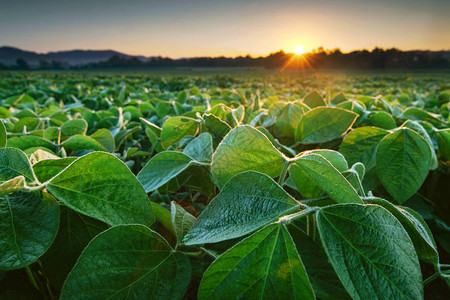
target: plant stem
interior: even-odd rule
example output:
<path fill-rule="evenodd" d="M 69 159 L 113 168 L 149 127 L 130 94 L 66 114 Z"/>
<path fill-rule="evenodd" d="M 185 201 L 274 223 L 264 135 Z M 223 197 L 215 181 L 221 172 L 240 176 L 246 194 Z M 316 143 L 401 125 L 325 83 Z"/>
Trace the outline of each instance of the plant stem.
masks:
<path fill-rule="evenodd" d="M 284 217 L 279 218 L 278 223 L 287 224 L 291 222 L 291 221 L 308 215 L 314 212 L 319 210 L 321 208 L 313 207 L 308 207 L 304 209 L 295 213 L 283 216 Z"/>
<path fill-rule="evenodd" d="M 315 215 L 307 215 L 306 219 L 307 227 L 307 235 L 313 239 L 315 242 L 316 232 Z"/>
<path fill-rule="evenodd" d="M 278 180 L 278 184 L 281 186 L 283 183 L 285 179 L 287 172 L 288 169 L 291 163 L 290 161 L 286 161 L 285 160 L 284 165 L 279 178 Z"/>
<path fill-rule="evenodd" d="M 423 285 L 425 286 L 427 285 L 436 279 L 440 276 L 440 273 L 437 272 L 435 273 L 423 281 Z"/>
<path fill-rule="evenodd" d="M 203 254 L 203 251 L 199 251 L 197 252 L 181 252 L 184 254 L 188 256 L 199 256 Z"/>
<path fill-rule="evenodd" d="M 40 290 L 32 273 L 28 265 L 27 267 L 26 265 L 25 270 L 27 275 L 32 285 L 39 291 L 40 291 Z"/>

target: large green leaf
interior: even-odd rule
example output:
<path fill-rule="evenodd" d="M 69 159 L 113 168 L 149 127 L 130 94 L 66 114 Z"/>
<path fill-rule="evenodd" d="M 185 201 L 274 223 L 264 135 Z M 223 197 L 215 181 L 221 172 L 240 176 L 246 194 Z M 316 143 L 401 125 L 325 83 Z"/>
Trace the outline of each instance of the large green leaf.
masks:
<path fill-rule="evenodd" d="M 167 120 L 163 125 L 161 133 L 161 143 L 164 149 L 180 141 L 184 137 L 188 135 L 194 136 L 198 130 L 198 124 L 196 120 L 191 118 L 180 116 L 175 116 L 177 117 L 172 117 Z"/>
<path fill-rule="evenodd" d="M 45 276 L 47 277 L 52 285 L 59 290 L 61 289 L 65 279 L 83 250 L 94 237 L 101 232 L 107 229 L 107 224 L 80 214 L 62 205 L 60 207 L 61 211 L 60 222 L 58 233 L 53 243 L 46 253 L 40 258 Z"/>
<path fill-rule="evenodd" d="M 294 138 L 295 131 L 301 118 L 301 116 L 304 110 L 300 105 L 293 103 L 286 103 L 283 107 L 277 114 L 277 120 L 275 124 L 275 129 L 279 131 L 282 135 L 287 137 Z"/>
<path fill-rule="evenodd" d="M 138 174 L 137 178 L 143 186 L 146 192 L 154 191 L 178 175 L 192 164 L 196 164 L 196 161 L 184 153 L 172 151 L 165 151 L 158 154 L 151 158 L 151 159 Z"/>
<path fill-rule="evenodd" d="M 393 117 L 388 113 L 384 111 L 374 111 L 369 114 L 367 118 L 367 122 L 372 126 L 383 129 L 388 130 L 390 130 L 396 128 L 396 123 Z"/>
<path fill-rule="evenodd" d="M 100 234 L 93 239 L 82 253 L 76 264 L 64 284 L 60 299 L 178 299 L 182 298 L 189 283 L 191 270 L 189 261 L 183 254 L 173 251 L 164 239 L 160 235 L 141 225 L 120 225 L 111 228 Z"/>
<path fill-rule="evenodd" d="M 317 214 L 317 224 L 325 250 L 337 274 L 347 291 L 353 299 L 423 299 L 422 277 L 419 262 L 412 241 L 399 221 L 385 209 L 377 205 L 341 204 L 324 208 Z"/>
<path fill-rule="evenodd" d="M 382 206 L 394 215 L 400 222 L 408 233 L 413 242 L 419 258 L 423 260 L 437 265 L 439 259 L 436 245 L 431 232 L 427 225 L 420 215 L 409 208 L 396 206 L 386 200 L 378 198 L 370 198 L 365 200 L 366 203 L 376 204 Z"/>
<path fill-rule="evenodd" d="M 319 186 L 330 195 L 329 196 L 338 203 L 363 203 L 360 197 L 354 188 L 336 168 L 326 159 L 322 155 L 314 154 L 306 154 L 295 159 L 295 165 L 291 167 L 297 166 Z M 291 171 L 292 181 L 301 180 L 295 184 L 300 185 L 304 183 L 301 178 L 295 177 L 300 173 L 292 172 Z"/>
<path fill-rule="evenodd" d="M 109 152 L 113 152 L 115 147 L 115 142 L 114 138 L 109 130 L 105 128 L 102 128 L 93 133 L 90 137 L 95 140 L 100 144 Z"/>
<path fill-rule="evenodd" d="M 249 171 L 239 174 L 230 179 L 218 195 L 213 199 L 202 213 L 196 223 L 187 234 L 184 239 L 186 245 L 209 243 L 213 243 L 239 237 L 252 232 L 288 213 L 300 209 L 300 204 L 288 194 L 275 182 L 267 175 L 252 171 Z"/>
<path fill-rule="evenodd" d="M 27 181 L 34 182 L 35 178 L 29 161 L 25 153 L 18 149 L 12 148 L 0 148 L 0 183 L 7 181 L 21 175 L 25 177 Z"/>
<path fill-rule="evenodd" d="M 0 121 L 0 148 L 6 147 L 7 141 L 7 134 L 6 129 L 2 121 Z"/>
<path fill-rule="evenodd" d="M 231 127 L 230 125 L 219 118 L 212 114 L 205 114 L 203 115 L 204 123 L 210 133 L 216 138 L 220 139 L 220 140 L 224 137 L 231 131 Z"/>
<path fill-rule="evenodd" d="M 75 120 L 70 120 L 65 122 L 61 127 L 61 133 L 63 137 L 68 137 L 73 136 L 78 134 L 83 135 L 85 135 L 87 131 L 88 126 L 87 122 L 83 119 L 73 119 Z"/>
<path fill-rule="evenodd" d="M 340 153 L 336 151 L 328 149 L 315 149 L 317 150 L 313 150 L 302 152 L 301 155 L 317 154 L 320 155 L 330 162 L 339 172 L 343 172 L 347 170 L 348 170 L 348 164 L 344 156 Z"/>
<path fill-rule="evenodd" d="M 74 135 L 67 140 L 63 143 L 62 144 L 65 149 L 69 151 L 87 150 L 100 151 L 107 151 L 107 150 L 104 146 L 94 139 L 90 137 L 82 135 Z"/>
<path fill-rule="evenodd" d="M 303 102 L 304 103 L 310 107 L 313 108 L 321 106 L 326 106 L 326 102 L 324 100 L 316 90 L 312 91 L 304 97 Z"/>
<path fill-rule="evenodd" d="M 200 162 L 211 162 L 213 153 L 213 143 L 211 135 L 208 133 L 203 133 L 199 135 L 199 136 L 188 143 L 183 151 L 183 153 Z"/>
<path fill-rule="evenodd" d="M 199 288 L 198 299 L 314 299 L 314 294 L 304 267 L 290 235 L 283 225 L 273 224 L 259 231 L 241 242 L 220 256 L 205 272 Z"/>
<path fill-rule="evenodd" d="M 351 299 L 342 285 L 336 273 L 330 263 L 324 249 L 315 241 L 294 224 L 290 224 L 288 228 L 299 253 L 306 270 L 312 286 L 317 297 L 323 299 Z"/>
<path fill-rule="evenodd" d="M 28 136 L 15 137 L 9 138 L 7 142 L 9 148 L 10 147 L 17 148 L 23 150 L 23 151 L 30 148 L 35 147 L 53 148 L 53 143 L 47 140 L 40 137 L 31 135 L 26 135 Z"/>
<path fill-rule="evenodd" d="M 319 143 L 331 140 L 337 138 L 348 131 L 358 116 L 357 114 L 341 108 L 333 107 L 318 107 L 307 112 L 302 116 L 295 133 L 295 137 L 296 141 L 304 144 Z"/>
<path fill-rule="evenodd" d="M 0 195 L 0 269 L 20 269 L 32 263 L 38 258 L 45 253 L 52 243 L 57 233 L 59 224 L 59 208 L 57 202 L 50 196 L 42 198 L 39 191 L 30 193 L 20 191 L 9 194 Z"/>
<path fill-rule="evenodd" d="M 383 138 L 378 147 L 376 155 L 377 174 L 381 182 L 386 189 L 398 202 L 402 203 L 412 196 L 420 187 L 424 181 L 427 175 L 431 165 L 431 157 L 430 148 L 426 141 L 419 135 L 415 132 L 407 128 L 401 128 Z"/>
<path fill-rule="evenodd" d="M 315 198 L 319 197 L 320 193 L 322 192 L 322 188 L 316 183 L 314 179 L 310 176 L 298 166 L 296 164 L 292 164 L 289 169 L 290 178 L 295 185 L 299 192 L 306 198 Z M 339 172 L 343 172 L 347 170 L 348 166 L 346 161 L 344 157 L 338 152 L 332 150 L 324 149 L 320 149 L 318 150 L 313 150 L 301 153 L 302 155 L 313 154 L 318 154 L 322 156 L 330 162 Z"/>
<path fill-rule="evenodd" d="M 105 222 L 111 225 L 135 223 L 149 225 L 154 221 L 150 202 L 142 186 L 125 164 L 113 155 L 101 152 L 93 152 L 80 158 L 70 165 L 50 181 L 46 188 L 58 199 L 69 207 L 79 212 Z"/>
<path fill-rule="evenodd" d="M 77 159 L 76 157 L 65 157 L 67 158 L 55 159 L 50 159 L 42 160 L 38 162 L 33 165 L 33 170 L 37 179 L 42 183 L 46 182 L 63 170 Z"/>
<path fill-rule="evenodd" d="M 408 107 L 402 114 L 400 117 L 405 119 L 409 119 L 421 121 L 427 121 L 434 125 L 434 126 L 439 127 L 444 123 L 440 118 L 441 117 L 437 114 L 433 114 L 416 107 Z"/>
<path fill-rule="evenodd" d="M 376 151 L 379 143 L 389 132 L 385 130 L 379 128 L 373 127 L 361 127 L 355 129 L 348 133 L 342 142 L 340 146 L 339 151 L 344 155 L 348 162 L 348 163 L 352 165 L 358 162 L 364 163 L 366 170 L 369 170 L 375 166 L 376 162 Z"/>
<path fill-rule="evenodd" d="M 433 170 L 437 168 L 438 166 L 438 161 L 434 147 L 434 144 L 430 137 L 428 133 L 422 125 L 416 121 L 411 120 L 407 120 L 402 126 L 403 127 L 409 128 L 415 131 L 426 141 L 430 148 L 431 158 L 431 164 L 430 168 Z"/>
<path fill-rule="evenodd" d="M 248 126 L 239 126 L 230 131 L 219 145 L 213 157 L 211 172 L 214 177 L 217 184 L 221 189 L 228 180 L 235 175 L 245 171 L 252 170 L 267 174 L 272 177 L 279 176 L 284 165 L 284 157 L 271 143 L 267 137 L 255 128 Z"/>

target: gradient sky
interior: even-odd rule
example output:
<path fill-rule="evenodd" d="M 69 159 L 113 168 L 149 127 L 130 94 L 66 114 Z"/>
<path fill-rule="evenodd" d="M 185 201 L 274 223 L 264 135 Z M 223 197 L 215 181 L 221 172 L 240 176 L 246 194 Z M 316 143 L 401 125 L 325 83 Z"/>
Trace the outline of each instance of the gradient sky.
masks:
<path fill-rule="evenodd" d="M 406 50 L 415 49 L 450 50 L 450 0 L 308 0 L 304 1 L 280 0 L 241 1 L 168 0 L 155 1 L 147 0 L 61 0 L 57 1 L 39 0 L 0 0 L 0 46 L 7 45 L 40 52 L 79 49 L 112 49 L 130 54 L 151 56 L 158 55 L 174 57 L 211 56 L 264 55 L 280 49 L 291 52 L 296 45 L 303 45 L 307 51 L 322 46 L 328 49 L 339 47 L 344 51 L 376 47 L 395 47 Z"/>

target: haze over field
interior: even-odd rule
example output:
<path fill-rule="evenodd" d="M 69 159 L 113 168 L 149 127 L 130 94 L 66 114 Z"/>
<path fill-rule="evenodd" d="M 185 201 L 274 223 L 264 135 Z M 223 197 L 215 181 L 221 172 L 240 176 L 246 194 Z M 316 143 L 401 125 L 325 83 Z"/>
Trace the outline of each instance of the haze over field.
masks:
<path fill-rule="evenodd" d="M 410 1 L 405 0 L 393 1 L 346 0 L 342 1 L 292 1 L 288 0 L 276 1 L 207 1 L 203 0 L 187 1 L 147 1 L 141 0 L 121 1 L 115 0 L 85 1 L 61 1 L 1 0 L 0 5 L 0 45 L 8 45 L 31 51 L 43 52 L 78 49 L 111 49 L 132 55 L 183 57 L 208 56 L 266 55 L 280 49 L 290 53 L 300 44 L 306 52 L 321 46 L 330 49 L 338 47 L 345 51 L 357 49 L 371 49 L 377 46 L 385 48 L 395 47 L 405 50 L 417 49 L 446 50 L 450 49 L 450 19 L 448 15 L 450 4 L 448 0 Z"/>

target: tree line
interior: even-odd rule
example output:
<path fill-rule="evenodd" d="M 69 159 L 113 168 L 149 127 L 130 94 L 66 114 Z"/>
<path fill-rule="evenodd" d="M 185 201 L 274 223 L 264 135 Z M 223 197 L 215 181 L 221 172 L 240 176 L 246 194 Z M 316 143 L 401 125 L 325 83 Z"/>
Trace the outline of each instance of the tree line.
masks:
<path fill-rule="evenodd" d="M 104 61 L 82 65 L 73 66 L 63 62 L 53 61 L 40 61 L 39 66 L 31 66 L 22 58 L 17 59 L 16 64 L 9 67 L 0 63 L 0 70 L 50 70 L 73 69 L 83 70 L 92 69 L 148 68 L 196 68 L 200 67 L 211 68 L 218 67 L 222 68 L 237 67 L 287 68 L 340 69 L 370 70 L 377 69 L 441 69 L 450 68 L 450 51 L 404 51 L 394 48 L 389 49 L 375 48 L 371 51 L 365 50 L 359 50 L 344 54 L 340 49 L 326 50 L 322 47 L 300 56 L 282 51 L 271 53 L 267 56 L 253 57 L 249 55 L 234 57 L 201 57 L 174 59 L 160 56 L 150 58 L 144 61 L 136 57 L 121 57 L 116 55 Z"/>

